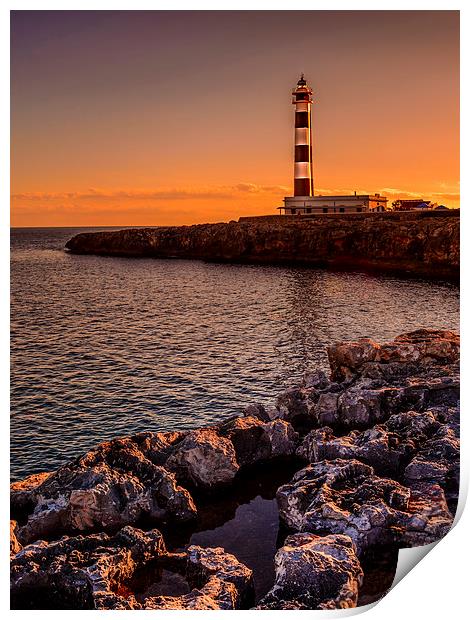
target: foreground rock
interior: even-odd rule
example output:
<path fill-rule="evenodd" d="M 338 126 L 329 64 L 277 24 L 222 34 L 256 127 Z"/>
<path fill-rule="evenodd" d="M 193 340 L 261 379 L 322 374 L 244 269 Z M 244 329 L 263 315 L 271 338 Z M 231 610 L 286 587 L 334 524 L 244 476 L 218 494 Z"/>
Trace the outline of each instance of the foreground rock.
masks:
<path fill-rule="evenodd" d="M 362 582 L 363 572 L 355 551 L 353 542 L 348 536 L 334 535 L 320 537 L 309 533 L 290 535 L 276 554 L 275 559 L 276 580 L 272 589 L 260 602 L 256 609 L 331 609 L 356 607 L 359 587 Z"/>
<path fill-rule="evenodd" d="M 228 438 L 234 446 L 238 463 L 242 466 L 251 466 L 277 458 L 291 456 L 295 453 L 299 440 L 299 435 L 288 422 L 281 420 L 275 420 L 267 422 L 263 422 L 253 416 L 243 418 L 236 418 L 220 426 L 220 434 Z"/>
<path fill-rule="evenodd" d="M 265 408 L 260 405 L 252 405 L 246 412 L 250 415 L 256 415 L 261 419 L 282 419 L 288 421 L 298 430 L 304 432 L 309 429 L 328 426 L 339 432 L 365 429 L 387 420 L 391 415 L 412 410 L 423 413 L 426 409 L 438 407 L 457 407 L 459 402 L 460 379 L 459 374 L 459 336 L 452 332 L 435 330 L 418 330 L 401 336 L 389 343 L 381 345 L 369 339 L 343 343 L 328 348 L 328 355 L 332 371 L 331 381 L 320 373 L 307 374 L 302 384 L 290 388 L 278 396 L 273 407 Z"/>
<path fill-rule="evenodd" d="M 291 456 L 295 453 L 299 437 L 290 424 L 282 420 L 263 422 L 253 417 L 236 418 L 212 427 L 189 432 L 181 443 L 177 445 L 165 463 L 166 468 L 174 472 L 179 480 L 199 489 L 212 489 L 230 484 L 239 470 L 245 467 L 251 466 L 277 458 Z"/>
<path fill-rule="evenodd" d="M 15 520 L 10 520 L 10 558 L 15 555 L 22 549 L 22 545 L 19 542 L 17 538 L 17 531 L 18 525 Z"/>
<path fill-rule="evenodd" d="M 381 345 L 368 338 L 361 339 L 356 342 L 345 342 L 327 347 L 328 356 L 332 372 L 332 377 L 336 380 L 343 381 L 359 375 L 372 378 L 384 378 L 388 380 L 394 380 L 398 375 L 404 377 L 414 374 L 421 369 L 429 370 L 433 366 L 447 366 L 458 361 L 460 353 L 460 338 L 455 332 L 423 329 L 398 336 L 391 342 Z"/>
<path fill-rule="evenodd" d="M 356 459 L 373 467 L 376 473 L 403 480 L 410 488 L 421 482 L 439 484 L 445 492 L 448 500 L 454 503 L 458 495 L 459 477 L 459 460 L 460 444 L 457 434 L 459 426 L 454 423 L 458 415 L 458 408 L 436 407 L 421 413 L 411 411 L 392 415 L 384 424 L 378 425 L 364 431 L 353 431 L 343 436 L 336 436 L 331 428 L 325 427 L 311 431 L 304 439 L 296 453 L 308 462 L 339 459 Z"/>
<path fill-rule="evenodd" d="M 34 510 L 29 516 L 26 524 L 19 528 L 18 535 L 20 541 L 25 544 L 43 537 L 55 537 L 60 534 L 99 529 L 110 530 L 137 522 L 144 515 L 162 521 L 170 519 L 177 521 L 188 521 L 196 515 L 196 508 L 189 492 L 178 485 L 174 475 L 148 459 L 131 439 L 124 438 L 104 443 L 81 457 L 65 465 L 30 490 L 29 502 L 34 505 Z M 24 502 L 24 490 L 20 499 Z M 14 503 L 16 490 L 13 495 Z"/>
<path fill-rule="evenodd" d="M 178 476 L 197 487 L 211 487 L 228 484 L 233 480 L 239 468 L 234 447 L 230 441 L 217 435 L 214 429 L 201 429 L 188 434 L 167 461 L 166 466 L 171 470 L 176 472 Z"/>
<path fill-rule="evenodd" d="M 35 476 L 11 486 L 11 500 L 13 511 L 27 514 L 26 523 L 18 528 L 18 539 L 23 545 L 41 538 L 54 538 L 61 534 L 100 530 L 113 531 L 125 525 L 136 524 L 144 517 L 159 523 L 184 523 L 196 518 L 197 507 L 187 487 L 203 492 L 229 485 L 241 468 L 274 459 L 293 455 L 298 445 L 299 436 L 287 422 L 280 420 L 264 423 L 255 418 L 237 418 L 212 427 L 179 433 L 144 433 L 103 443 L 83 456 L 65 465 L 54 473 Z"/>
<path fill-rule="evenodd" d="M 162 536 L 158 530 L 146 532 L 127 526 L 112 537 L 102 534 L 64 538 L 56 542 L 47 544 L 43 541 L 27 546 L 13 558 L 11 568 L 11 584 L 12 608 L 51 609 L 236 609 L 250 601 L 253 593 L 252 571 L 221 549 L 205 549 L 195 546 L 189 547 L 186 553 L 173 554 L 166 551 Z M 136 571 L 141 571 L 151 563 L 158 563 L 161 570 L 170 570 L 181 574 L 187 581 L 191 590 L 188 594 L 177 596 L 148 596 L 141 602 L 137 601 L 129 586 Z"/>
<path fill-rule="evenodd" d="M 436 484 L 423 483 L 410 489 L 393 480 L 376 476 L 372 467 L 355 460 L 339 460 L 323 461 L 308 466 L 295 474 L 291 483 L 281 486 L 277 493 L 280 518 L 291 530 L 319 533 L 344 534 L 352 539 L 359 553 L 374 545 L 396 544 L 402 546 L 419 546 L 437 541 L 447 533 L 454 519 L 448 509 L 442 488 Z"/>
<path fill-rule="evenodd" d="M 11 485 L 10 545 L 13 605 L 32 608 L 151 609 L 235 609 L 253 606 L 252 571 L 221 548 L 180 547 L 179 553 L 169 553 L 158 530 L 143 532 L 129 525 L 164 526 L 168 536 L 183 527 L 192 532 L 199 509 L 206 515 L 213 505 L 221 510 L 219 489 L 228 495 L 252 478 L 258 483 L 261 470 L 273 472 L 285 465 L 296 474 L 276 491 L 281 521 L 293 533 L 276 555 L 276 583 L 259 604 L 258 609 L 326 609 L 356 606 L 363 568 L 384 544 L 392 548 L 424 545 L 441 539 L 451 527 L 459 489 L 459 337 L 449 331 L 417 330 L 383 345 L 367 339 L 333 345 L 328 352 L 332 373 L 330 378 L 322 371 L 308 372 L 301 384 L 282 392 L 271 406 L 249 404 L 242 417 L 234 417 L 208 427 L 179 432 L 145 432 L 107 442 L 50 473 L 37 474 Z"/>
<path fill-rule="evenodd" d="M 134 229 L 79 234 L 67 242 L 66 248 L 74 253 L 116 256 L 178 258 L 259 263 L 291 263 L 339 267 L 347 269 L 357 268 L 410 273 L 432 278 L 459 278 L 459 213 L 451 211 L 446 213 L 397 213 L 340 215 L 303 217 L 288 216 L 245 219 L 235 222 L 189 226 Z"/>

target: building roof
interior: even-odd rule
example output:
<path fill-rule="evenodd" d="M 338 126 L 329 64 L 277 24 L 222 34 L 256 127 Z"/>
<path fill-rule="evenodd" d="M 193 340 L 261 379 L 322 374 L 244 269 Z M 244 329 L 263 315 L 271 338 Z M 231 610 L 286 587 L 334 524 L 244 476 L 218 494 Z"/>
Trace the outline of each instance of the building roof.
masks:
<path fill-rule="evenodd" d="M 362 199 L 373 200 L 388 201 L 387 197 L 377 194 L 364 194 L 366 195 L 359 194 L 337 195 L 318 195 L 311 196 L 292 196 L 286 197 L 290 199 L 305 200 L 345 200 Z"/>

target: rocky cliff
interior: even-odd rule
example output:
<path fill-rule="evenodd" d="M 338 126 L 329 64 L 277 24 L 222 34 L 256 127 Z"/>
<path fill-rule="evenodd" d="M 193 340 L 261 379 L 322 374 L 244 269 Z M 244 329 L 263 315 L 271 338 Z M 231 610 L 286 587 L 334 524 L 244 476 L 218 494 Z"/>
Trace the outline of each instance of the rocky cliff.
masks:
<path fill-rule="evenodd" d="M 427 277 L 457 279 L 459 266 L 459 211 L 446 213 L 431 212 L 417 213 L 354 214 L 297 217 L 281 216 L 242 218 L 237 222 L 174 227 L 141 228 L 78 234 L 66 243 L 66 248 L 73 253 L 131 257 L 179 258 L 266 264 L 293 264 L 352 269 L 365 269 L 403 273 Z"/>

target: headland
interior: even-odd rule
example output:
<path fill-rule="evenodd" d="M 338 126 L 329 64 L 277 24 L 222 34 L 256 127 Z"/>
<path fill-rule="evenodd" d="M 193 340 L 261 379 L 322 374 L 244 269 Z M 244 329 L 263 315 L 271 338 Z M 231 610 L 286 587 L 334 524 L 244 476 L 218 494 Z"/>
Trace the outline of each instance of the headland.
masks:
<path fill-rule="evenodd" d="M 165 227 L 141 228 L 84 233 L 78 234 L 67 242 L 66 249 L 73 253 L 109 256 L 196 259 L 208 261 L 265 264 L 288 264 L 350 270 L 366 270 L 428 278 L 459 280 L 459 263 L 460 211 L 447 211 L 401 212 L 311 215 L 307 216 L 275 216 L 243 217 L 236 222 Z"/>

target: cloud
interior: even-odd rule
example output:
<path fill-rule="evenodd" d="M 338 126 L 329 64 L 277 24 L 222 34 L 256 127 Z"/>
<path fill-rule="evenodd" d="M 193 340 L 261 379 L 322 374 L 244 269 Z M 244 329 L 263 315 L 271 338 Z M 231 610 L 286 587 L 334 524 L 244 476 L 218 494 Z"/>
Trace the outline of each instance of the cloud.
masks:
<path fill-rule="evenodd" d="M 231 185 L 198 186 L 180 188 L 162 187 L 148 189 L 130 188 L 102 188 L 90 187 L 79 191 L 51 192 L 20 192 L 12 194 L 11 213 L 14 225 L 29 225 L 33 222 L 43 225 L 83 222 L 96 223 L 117 222 L 152 224 L 192 223 L 206 221 L 220 221 L 226 219 L 237 219 L 241 215 L 274 213 L 283 196 L 291 194 L 291 188 L 280 185 L 264 185 L 244 182 Z M 390 204 L 398 198 L 422 198 L 453 207 L 459 206 L 459 192 L 445 191 L 456 188 L 451 186 L 441 187 L 439 192 L 426 191 L 421 193 L 387 187 L 373 190 L 387 196 Z M 344 188 L 316 188 L 316 195 L 352 195 L 354 190 Z M 358 194 L 369 194 L 368 189 L 356 188 Z"/>
<path fill-rule="evenodd" d="M 403 199 L 417 199 L 421 198 L 440 202 L 447 201 L 455 203 L 460 201 L 460 192 L 436 192 L 432 191 L 414 192 L 392 188 L 380 188 L 380 193 L 384 194 L 391 200 L 402 198 Z"/>
<path fill-rule="evenodd" d="M 432 197 L 438 198 L 443 200 L 456 201 L 460 201 L 460 193 L 434 193 L 433 192 Z"/>
<path fill-rule="evenodd" d="M 254 193 L 287 193 L 290 189 L 289 187 L 278 185 L 269 185 L 271 186 L 258 185 L 250 183 L 239 183 L 232 188 L 241 192 Z"/>
<path fill-rule="evenodd" d="M 15 193 L 11 197 L 15 202 L 38 201 L 45 202 L 62 200 L 71 201 L 85 201 L 89 200 L 98 201 L 102 200 L 123 201 L 143 200 L 154 201 L 185 200 L 195 200 L 234 199 L 243 194 L 261 193 L 272 194 L 286 193 L 290 188 L 275 185 L 271 186 L 258 185 L 250 183 L 241 183 L 234 185 L 178 189 L 167 188 L 149 189 L 107 189 L 89 188 L 83 191 L 67 192 L 37 192 Z"/>

